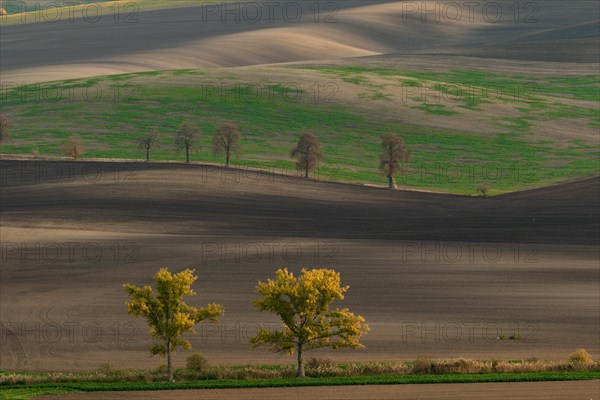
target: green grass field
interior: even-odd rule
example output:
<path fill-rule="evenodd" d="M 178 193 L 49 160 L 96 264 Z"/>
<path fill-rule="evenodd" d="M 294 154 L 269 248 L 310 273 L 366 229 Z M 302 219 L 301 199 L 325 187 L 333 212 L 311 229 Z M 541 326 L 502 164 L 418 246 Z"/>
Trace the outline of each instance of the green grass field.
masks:
<path fill-rule="evenodd" d="M 163 382 L 148 383 L 144 382 L 111 382 L 52 383 L 33 385 L 7 386 L 0 388 L 0 400 L 6 400 L 29 399 L 40 394 L 56 394 L 72 392 L 113 391 L 163 390 L 182 389 L 210 389 L 243 388 L 285 387 L 316 386 L 361 385 L 414 384 L 457 383 L 514 382 L 556 381 L 600 379 L 600 371 L 594 372 L 550 372 L 516 373 L 462 374 L 420 375 L 416 374 L 406 375 L 386 375 L 296 379 L 242 380 L 217 380 L 178 382 L 173 383 Z"/>
<path fill-rule="evenodd" d="M 277 68 L 292 77 L 304 73 L 316 74 L 324 82 L 333 82 L 342 92 L 358 94 L 327 102 L 328 90 L 325 86 L 316 89 L 308 85 L 284 86 L 280 81 L 246 77 L 237 71 L 207 70 L 160 71 L 55 82 L 38 86 L 18 87 L 4 92 L 2 106 L 13 121 L 12 140 L 2 146 L 2 154 L 31 154 L 33 150 L 43 156 L 60 156 L 65 142 L 72 135 L 80 136 L 87 148 L 84 157 L 142 159 L 144 154 L 136 145 L 136 139 L 156 126 L 160 133 L 160 146 L 152 155 L 152 160 L 183 160 L 183 154 L 175 152 L 173 135 L 184 120 L 191 120 L 202 129 L 200 148 L 192 156 L 193 161 L 222 162 L 211 151 L 211 137 L 219 123 L 234 122 L 242 131 L 243 154 L 233 165 L 295 171 L 288 152 L 302 131 L 314 131 L 322 142 L 324 158 L 318 176 L 323 179 L 363 184 L 386 184 L 376 167 L 380 151 L 379 136 L 385 133 L 401 133 L 413 155 L 404 175 L 398 177 L 398 184 L 404 187 L 473 195 L 478 184 L 488 182 L 491 195 L 594 175 L 599 172 L 597 138 L 590 139 L 575 129 L 569 138 L 560 140 L 536 131 L 538 124 L 575 118 L 585 122 L 584 128 L 593 132 L 600 123 L 599 77 L 520 77 L 488 72 L 459 70 L 438 73 L 355 67 Z M 521 90 L 518 97 L 507 95 L 491 99 L 481 90 L 478 95 L 458 93 L 454 104 L 418 102 L 413 105 L 393 100 L 398 87 L 416 87 L 426 85 L 440 91 L 456 91 L 456 87 L 490 88 L 498 85 L 512 93 L 526 83 L 535 89 Z M 476 133 L 430 126 L 427 121 L 419 125 L 399 123 L 393 118 L 405 109 L 416 110 L 426 116 L 468 120 L 467 112 L 480 114 L 494 126 L 498 133 Z M 511 108 L 511 117 L 497 116 L 482 108 L 490 104 Z M 392 113 L 385 107 L 390 104 L 397 106 Z M 216 90 L 218 83 L 226 84 L 225 89 Z M 377 82 L 380 78 L 386 79 L 388 86 Z M 372 112 L 380 106 L 382 112 Z"/>

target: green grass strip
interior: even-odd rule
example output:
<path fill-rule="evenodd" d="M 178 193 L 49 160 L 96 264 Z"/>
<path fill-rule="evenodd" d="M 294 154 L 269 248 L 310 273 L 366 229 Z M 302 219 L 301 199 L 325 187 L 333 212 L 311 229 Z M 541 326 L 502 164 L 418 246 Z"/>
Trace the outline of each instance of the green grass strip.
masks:
<path fill-rule="evenodd" d="M 600 379 L 600 371 L 570 372 L 500 373 L 466 374 L 419 374 L 385 375 L 289 379 L 241 380 L 213 380 L 178 382 L 171 383 L 167 382 L 87 382 L 65 383 L 48 383 L 28 385 L 12 385 L 4 386 L 3 389 L 60 389 L 89 392 L 96 391 L 126 391 L 149 390 L 202 389 L 283 387 L 356 385 L 422 384 L 449 383 L 523 382 L 585 380 Z"/>

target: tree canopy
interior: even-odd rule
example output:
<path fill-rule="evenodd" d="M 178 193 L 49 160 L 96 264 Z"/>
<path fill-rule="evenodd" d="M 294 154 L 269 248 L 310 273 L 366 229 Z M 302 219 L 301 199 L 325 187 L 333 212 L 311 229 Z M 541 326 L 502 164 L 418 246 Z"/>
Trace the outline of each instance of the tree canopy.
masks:
<path fill-rule="evenodd" d="M 411 155 L 410 151 L 406 148 L 403 140 L 400 135 L 388 134 L 381 135 L 381 144 L 383 149 L 383 153 L 380 156 L 379 168 L 388 179 L 388 186 L 391 190 L 396 187 L 394 176 L 401 168 L 403 163 L 409 161 Z"/>
<path fill-rule="evenodd" d="M 189 163 L 190 159 L 190 152 L 193 151 L 200 137 L 200 132 L 197 126 L 195 126 L 192 122 L 187 121 L 182 124 L 180 128 L 177 132 L 175 136 L 175 143 L 177 151 L 185 150 L 186 156 L 186 162 Z"/>
<path fill-rule="evenodd" d="M 238 129 L 234 124 L 227 123 L 218 127 L 213 137 L 213 152 L 216 154 L 225 154 L 225 158 L 226 166 L 229 166 L 232 154 L 239 155 L 241 148 L 241 135 Z"/>
<path fill-rule="evenodd" d="M 4 114 L 0 113 L 0 144 L 4 142 L 8 139 L 10 138 L 9 131 L 8 132 L 10 125 L 10 120 L 8 116 Z"/>
<path fill-rule="evenodd" d="M 296 159 L 296 166 L 298 170 L 304 171 L 304 176 L 308 178 L 310 170 L 311 170 L 318 166 L 318 164 L 322 157 L 320 149 L 321 145 L 317 137 L 314 133 L 303 133 L 300 137 L 295 147 L 291 151 L 290 156 Z"/>
<path fill-rule="evenodd" d="M 326 347 L 339 348 L 346 347 L 357 348 L 365 347 L 358 341 L 360 337 L 368 332 L 369 328 L 362 316 L 353 314 L 347 309 L 330 309 L 331 303 L 336 300 L 343 300 L 349 286 L 341 286 L 340 274 L 330 269 L 316 269 L 310 270 L 302 269 L 302 275 L 297 278 L 286 269 L 279 269 L 276 273 L 275 279 L 270 279 L 266 282 L 259 282 L 255 290 L 261 297 L 254 302 L 260 311 L 267 311 L 278 315 L 283 323 L 281 330 L 273 330 L 259 329 L 256 336 L 251 339 L 251 343 L 255 345 L 268 344 L 270 349 L 277 352 L 298 353 L 298 377 L 304 377 L 303 350 Z"/>
<path fill-rule="evenodd" d="M 172 275 L 167 268 L 162 268 L 153 276 L 157 295 L 151 286 L 138 287 L 128 283 L 123 286 L 130 298 L 127 304 L 128 313 L 138 317 L 144 317 L 150 327 L 150 335 L 160 340 L 160 342 L 151 346 L 149 351 L 154 355 L 166 355 L 168 359 L 168 380 L 173 381 L 173 374 L 171 358 L 171 353 L 180 347 L 188 349 L 192 346 L 188 341 L 182 338 L 183 334 L 187 332 L 195 333 L 195 325 L 206 320 L 212 323 L 218 322 L 218 317 L 224 314 L 224 308 L 218 304 L 210 304 L 202 308 L 196 308 L 188 305 L 183 301 L 183 297 L 196 294 L 190 286 L 198 279 L 193 270 L 188 269 Z"/>

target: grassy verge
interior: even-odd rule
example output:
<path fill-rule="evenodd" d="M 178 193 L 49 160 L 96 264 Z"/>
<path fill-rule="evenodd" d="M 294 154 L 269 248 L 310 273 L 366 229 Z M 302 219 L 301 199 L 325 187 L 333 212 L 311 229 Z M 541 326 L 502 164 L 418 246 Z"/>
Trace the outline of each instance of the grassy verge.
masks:
<path fill-rule="evenodd" d="M 71 392 L 73 392 L 73 390 L 62 388 L 11 388 L 1 389 L 0 387 L 0 400 L 28 400 L 41 395 L 60 394 Z"/>
<path fill-rule="evenodd" d="M 85 392 L 102 391 L 170 390 L 177 389 L 210 389 L 243 388 L 288 387 L 313 386 L 368 385 L 409 384 L 464 383 L 516 382 L 553 381 L 582 380 L 600 379 L 600 370 L 590 372 L 549 372 L 515 373 L 459 374 L 444 374 L 440 375 L 428 374 L 358 376 L 297 379 L 241 380 L 214 380 L 167 383 L 167 382 L 101 382 L 55 383 L 3 387 L 0 393 L 0 399 L 26 399 L 39 394 L 64 393 L 75 391 Z"/>
<path fill-rule="evenodd" d="M 175 383 L 166 383 L 164 366 L 151 370 L 113 370 L 109 364 L 102 364 L 98 370 L 89 372 L 20 372 L 0 370 L 0 399 L 28 399 L 34 395 L 74 392 L 190 389 L 253 388 L 308 386 L 411 384 L 551 381 L 600 379 L 600 361 L 592 359 L 585 350 L 580 349 L 563 361 L 546 361 L 533 358 L 526 360 L 479 360 L 462 358 L 444 359 L 435 359 L 420 356 L 415 362 L 383 362 L 337 363 L 329 359 L 311 358 L 307 361 L 307 379 L 295 379 L 296 365 L 222 366 L 211 367 L 207 364 L 195 369 L 175 369 Z"/>

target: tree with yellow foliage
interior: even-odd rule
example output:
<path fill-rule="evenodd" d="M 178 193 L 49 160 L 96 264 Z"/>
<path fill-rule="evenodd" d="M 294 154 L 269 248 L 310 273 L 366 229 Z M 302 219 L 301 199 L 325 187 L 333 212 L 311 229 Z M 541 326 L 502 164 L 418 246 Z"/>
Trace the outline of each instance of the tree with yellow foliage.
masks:
<path fill-rule="evenodd" d="M 255 291 L 262 297 L 254 301 L 259 311 L 269 311 L 279 316 L 283 322 L 282 330 L 272 330 L 260 329 L 250 341 L 253 345 L 269 344 L 269 348 L 274 351 L 297 355 L 297 377 L 305 377 L 303 354 L 305 350 L 325 347 L 340 348 L 360 348 L 364 347 L 359 341 L 360 337 L 368 332 L 369 328 L 362 316 L 353 314 L 347 309 L 338 309 L 330 310 L 331 303 L 335 300 L 342 300 L 349 286 L 342 287 L 339 273 L 329 269 L 302 270 L 302 275 L 297 278 L 286 269 L 279 269 L 276 273 L 276 277 L 265 282 L 259 281 Z"/>
<path fill-rule="evenodd" d="M 182 335 L 187 332 L 195 333 L 194 326 L 205 319 L 212 323 L 218 323 L 218 317 L 224 315 L 224 308 L 218 304 L 210 304 L 203 308 L 197 308 L 189 306 L 183 301 L 183 296 L 196 294 L 190 287 L 199 278 L 194 275 L 194 270 L 187 269 L 172 275 L 167 268 L 162 268 L 154 277 L 156 289 L 156 297 L 151 286 L 137 287 L 127 283 L 123 287 L 130 297 L 130 301 L 126 303 L 129 314 L 144 317 L 150 327 L 150 335 L 160 340 L 162 343 L 151 345 L 150 352 L 154 355 L 167 356 L 168 362 L 167 366 L 168 380 L 174 382 L 171 354 L 179 347 L 190 349 L 192 345 L 186 340 L 182 339 Z"/>

